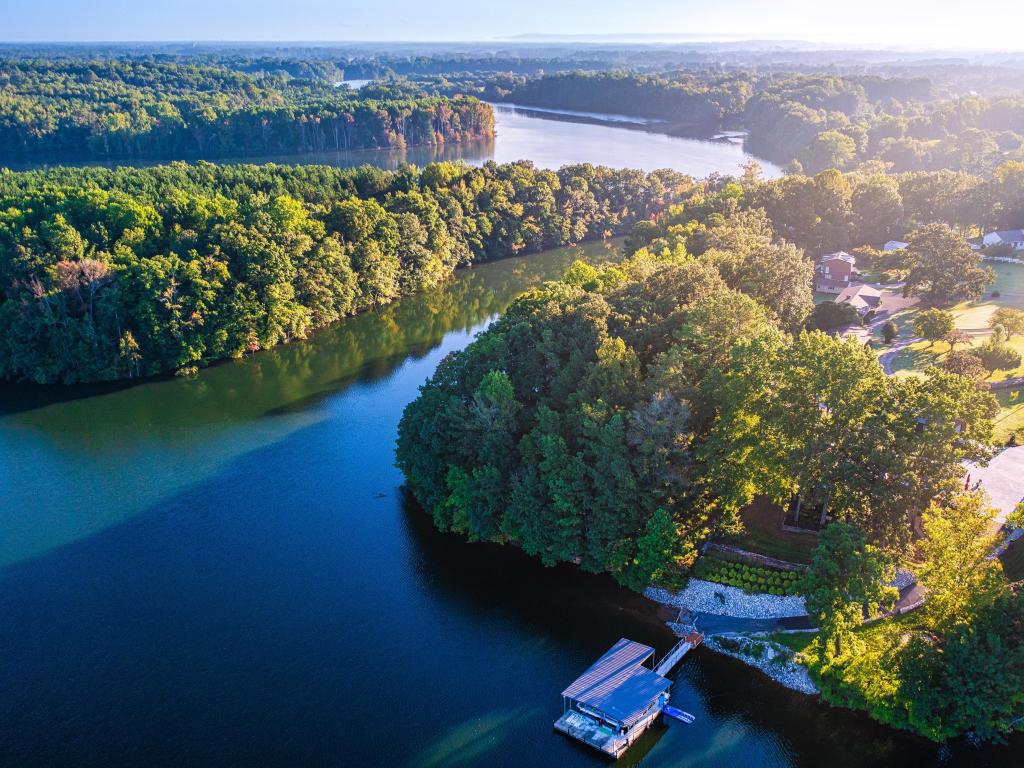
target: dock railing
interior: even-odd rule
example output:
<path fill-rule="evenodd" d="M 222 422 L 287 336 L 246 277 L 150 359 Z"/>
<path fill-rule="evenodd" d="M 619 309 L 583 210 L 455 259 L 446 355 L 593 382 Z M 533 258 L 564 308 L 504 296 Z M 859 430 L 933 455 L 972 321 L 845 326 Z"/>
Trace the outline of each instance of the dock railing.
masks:
<path fill-rule="evenodd" d="M 663 656 L 661 660 L 654 668 L 655 673 L 664 677 L 674 668 L 687 652 L 698 645 L 703 641 L 703 635 L 694 630 L 681 639 L 678 643 Z"/>

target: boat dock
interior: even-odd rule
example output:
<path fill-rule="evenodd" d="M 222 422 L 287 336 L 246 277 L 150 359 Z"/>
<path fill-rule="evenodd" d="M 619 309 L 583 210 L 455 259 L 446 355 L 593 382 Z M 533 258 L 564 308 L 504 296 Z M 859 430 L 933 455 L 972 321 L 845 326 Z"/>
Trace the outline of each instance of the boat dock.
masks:
<path fill-rule="evenodd" d="M 654 669 L 655 673 L 664 677 L 668 675 L 689 651 L 693 649 L 703 641 L 703 636 L 695 631 L 691 631 L 688 635 L 681 639 L 662 659 Z"/>
<path fill-rule="evenodd" d="M 620 757 L 629 747 L 661 714 L 668 702 L 671 681 L 666 678 L 687 653 L 701 643 L 704 637 L 694 630 L 685 635 L 654 667 L 648 667 L 647 662 L 653 662 L 655 651 L 652 647 L 622 638 L 563 692 L 563 714 L 554 724 L 555 729 L 615 758 Z"/>

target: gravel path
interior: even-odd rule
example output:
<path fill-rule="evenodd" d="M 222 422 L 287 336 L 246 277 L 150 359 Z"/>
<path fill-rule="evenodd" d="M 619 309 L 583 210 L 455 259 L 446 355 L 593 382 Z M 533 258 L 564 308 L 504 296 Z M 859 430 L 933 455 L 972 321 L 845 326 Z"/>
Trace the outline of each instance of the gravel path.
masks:
<path fill-rule="evenodd" d="M 660 603 L 690 610 L 698 613 L 752 619 L 775 619 L 787 617 L 805 616 L 807 612 L 803 596 L 777 596 L 765 594 L 750 594 L 738 588 L 692 578 L 684 590 L 674 593 L 661 588 L 649 587 L 644 594 L 649 598 Z"/>

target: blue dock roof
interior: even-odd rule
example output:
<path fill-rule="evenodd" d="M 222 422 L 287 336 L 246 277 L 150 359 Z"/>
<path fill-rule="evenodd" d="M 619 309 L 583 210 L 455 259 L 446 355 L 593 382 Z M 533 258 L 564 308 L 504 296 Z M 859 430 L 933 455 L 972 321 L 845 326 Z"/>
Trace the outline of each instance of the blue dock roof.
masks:
<path fill-rule="evenodd" d="M 643 662 L 654 655 L 654 648 L 622 638 L 581 676 L 563 691 L 562 695 L 594 709 L 627 727 L 631 727 L 660 695 L 671 686 L 671 682 L 643 666 Z"/>

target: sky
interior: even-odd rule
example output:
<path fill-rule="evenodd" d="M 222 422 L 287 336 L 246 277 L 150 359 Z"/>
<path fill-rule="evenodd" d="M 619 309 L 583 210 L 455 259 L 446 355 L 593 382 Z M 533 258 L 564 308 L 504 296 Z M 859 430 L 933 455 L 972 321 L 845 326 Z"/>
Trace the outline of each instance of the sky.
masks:
<path fill-rule="evenodd" d="M 795 39 L 834 44 L 869 45 L 922 49 L 951 48 L 1024 50 L 1024 0 L 715 0 L 390 0 L 378 2 L 343 0 L 0 0 L 0 40 L 8 42 L 55 41 L 207 41 L 491 41 L 529 33 L 553 35 L 670 33 L 704 35 L 711 39 Z"/>

